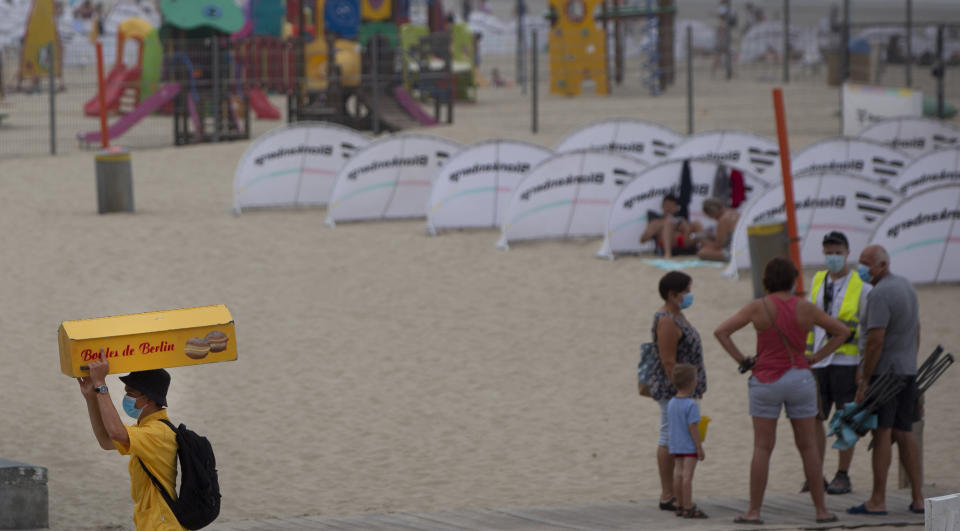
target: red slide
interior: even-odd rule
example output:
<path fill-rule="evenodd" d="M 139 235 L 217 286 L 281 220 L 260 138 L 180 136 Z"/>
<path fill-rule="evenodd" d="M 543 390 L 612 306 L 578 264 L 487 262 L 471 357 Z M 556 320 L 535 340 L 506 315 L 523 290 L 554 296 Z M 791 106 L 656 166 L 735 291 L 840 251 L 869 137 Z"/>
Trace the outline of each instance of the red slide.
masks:
<path fill-rule="evenodd" d="M 281 118 L 279 109 L 272 105 L 269 101 L 266 94 L 261 89 L 250 89 L 248 92 L 248 98 L 250 106 L 256 114 L 258 119 L 273 120 L 278 120 Z"/>
<path fill-rule="evenodd" d="M 108 112 L 116 108 L 118 104 L 125 87 L 129 85 L 140 81 L 141 71 L 139 67 L 135 67 L 128 69 L 122 64 L 116 64 L 111 70 L 104 82 L 105 87 L 104 92 L 105 101 Z M 98 96 L 95 96 L 84 104 L 84 113 L 88 116 L 99 116 L 99 105 Z"/>

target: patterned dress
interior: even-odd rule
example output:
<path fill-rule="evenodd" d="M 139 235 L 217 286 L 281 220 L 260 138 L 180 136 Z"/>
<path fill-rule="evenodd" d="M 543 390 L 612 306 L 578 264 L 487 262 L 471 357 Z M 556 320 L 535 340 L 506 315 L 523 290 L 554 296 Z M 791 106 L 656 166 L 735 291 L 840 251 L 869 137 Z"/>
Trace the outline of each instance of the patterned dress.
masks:
<path fill-rule="evenodd" d="M 657 312 L 654 316 L 652 330 L 653 345 L 654 351 L 657 355 L 652 371 L 650 389 L 652 398 L 656 400 L 666 400 L 672 398 L 677 392 L 670 380 L 660 360 L 657 339 L 657 325 L 660 319 L 664 317 L 672 318 L 683 334 L 678 343 L 676 353 L 676 362 L 689 364 L 695 366 L 697 370 L 697 383 L 692 398 L 701 398 L 707 389 L 707 382 L 704 364 L 701 339 L 696 329 L 686 321 L 678 318 L 667 312 Z"/>

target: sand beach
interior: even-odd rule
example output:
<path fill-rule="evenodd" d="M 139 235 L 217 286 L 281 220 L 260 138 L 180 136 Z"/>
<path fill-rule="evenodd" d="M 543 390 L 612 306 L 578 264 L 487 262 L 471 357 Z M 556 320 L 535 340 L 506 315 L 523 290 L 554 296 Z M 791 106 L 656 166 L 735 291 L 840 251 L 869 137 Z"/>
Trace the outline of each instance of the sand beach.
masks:
<path fill-rule="evenodd" d="M 640 343 L 649 339 L 652 316 L 661 303 L 655 287 L 663 272 L 633 256 L 610 261 L 594 258 L 598 239 L 522 243 L 505 252 L 495 249 L 497 231 L 457 231 L 428 237 L 423 220 L 324 225 L 324 209 L 267 210 L 231 215 L 233 171 L 249 142 L 134 150 L 136 214 L 97 215 L 92 152 L 0 160 L 1 337 L 0 404 L 0 457 L 49 467 L 50 528 L 62 530 L 133 529 L 126 458 L 98 449 L 77 384 L 59 372 L 56 330 L 62 320 L 225 303 L 236 320 L 239 359 L 235 362 L 170 370 L 169 416 L 208 436 L 216 451 L 223 495 L 221 521 L 319 515 L 621 502 L 654 503 L 659 488 L 655 460 L 658 412 L 654 401 L 636 396 L 636 370 Z M 718 268 L 689 268 L 697 301 L 686 313 L 703 337 L 709 384 L 702 411 L 713 418 L 695 484 L 695 495 L 747 495 L 752 439 L 745 378 L 711 335 L 716 326 L 753 296 L 749 276 L 731 282 Z M 655 99 L 631 90 L 568 100 L 542 92 L 539 134 L 530 133 L 528 101 L 515 89 L 481 89 L 478 104 L 457 106 L 455 124 L 421 131 L 468 143 L 495 138 L 516 138 L 551 147 L 574 128 L 605 117 L 640 117 L 686 132 L 686 100 L 681 87 Z M 697 87 L 696 130 L 734 128 L 776 138 L 769 83 L 748 77 Z M 926 394 L 925 482 L 960 488 L 958 453 L 960 369 L 952 369 Z M 817 80 L 785 86 L 791 147 L 795 150 L 837 133 L 837 91 Z M 939 343 L 956 352 L 960 345 L 960 285 L 919 286 L 923 358 Z M 804 480 L 788 422 L 781 421 L 768 491 L 795 492 Z M 861 443 L 850 471 L 855 490 L 868 496 L 870 456 Z M 734 337 L 749 352 L 756 339 L 751 332 Z M 837 453 L 828 452 L 824 473 L 833 475 Z M 112 376 L 107 381 L 119 405 L 121 384 Z"/>

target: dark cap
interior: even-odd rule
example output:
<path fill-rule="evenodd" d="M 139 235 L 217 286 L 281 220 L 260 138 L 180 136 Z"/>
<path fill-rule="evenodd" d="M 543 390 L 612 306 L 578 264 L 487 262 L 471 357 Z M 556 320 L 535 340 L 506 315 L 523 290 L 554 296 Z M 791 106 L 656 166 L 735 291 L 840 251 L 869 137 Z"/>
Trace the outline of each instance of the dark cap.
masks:
<path fill-rule="evenodd" d="M 832 231 L 824 236 L 822 244 L 824 245 L 833 244 L 841 244 L 849 249 L 849 245 L 848 241 L 846 237 L 842 232 L 836 231 Z"/>
<path fill-rule="evenodd" d="M 170 375 L 166 370 L 162 369 L 149 370 L 132 372 L 125 376 L 119 378 L 122 382 L 141 393 L 161 407 L 166 407 L 166 396 L 170 381 Z"/>

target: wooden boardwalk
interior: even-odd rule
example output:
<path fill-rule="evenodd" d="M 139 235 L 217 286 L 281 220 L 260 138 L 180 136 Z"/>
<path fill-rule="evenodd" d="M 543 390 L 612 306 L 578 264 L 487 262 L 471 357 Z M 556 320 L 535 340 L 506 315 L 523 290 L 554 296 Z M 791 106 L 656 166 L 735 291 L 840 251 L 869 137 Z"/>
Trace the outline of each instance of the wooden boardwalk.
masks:
<path fill-rule="evenodd" d="M 761 530 L 861 528 L 875 526 L 924 526 L 924 515 L 909 513 L 909 490 L 888 492 L 888 516 L 858 516 L 846 514 L 845 508 L 861 503 L 866 497 L 863 492 L 827 497 L 828 508 L 839 516 L 840 521 L 829 524 L 816 524 L 809 496 L 805 494 L 767 494 L 763 511 L 764 526 L 736 524 L 732 520 L 746 508 L 746 498 L 724 497 L 700 498 L 697 503 L 711 518 L 704 520 L 685 520 L 657 508 L 655 500 L 649 502 L 530 508 L 478 509 L 424 513 L 407 512 L 345 516 L 317 516 L 251 521 L 227 522 L 213 525 L 207 529 L 222 531 L 321 531 L 396 530 L 425 531 L 485 530 L 519 531 L 552 529 L 585 531 L 654 529 L 671 530 Z M 929 497 L 955 492 L 945 488 L 929 487 L 924 492 Z"/>

